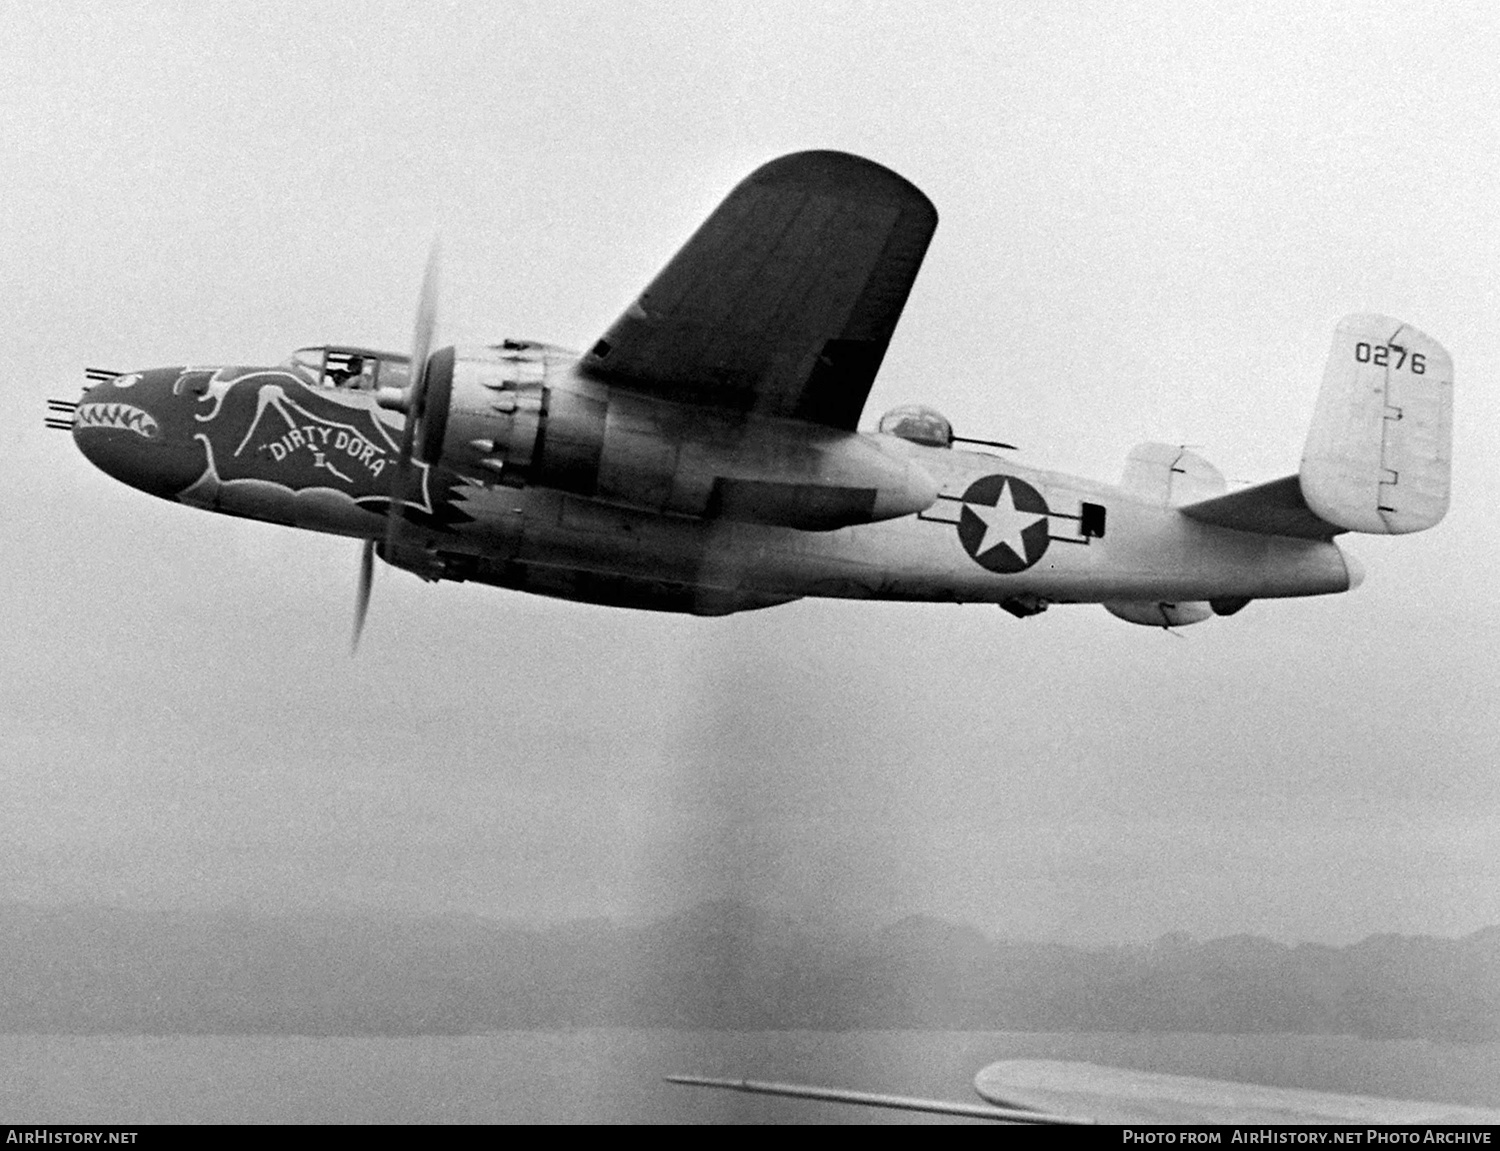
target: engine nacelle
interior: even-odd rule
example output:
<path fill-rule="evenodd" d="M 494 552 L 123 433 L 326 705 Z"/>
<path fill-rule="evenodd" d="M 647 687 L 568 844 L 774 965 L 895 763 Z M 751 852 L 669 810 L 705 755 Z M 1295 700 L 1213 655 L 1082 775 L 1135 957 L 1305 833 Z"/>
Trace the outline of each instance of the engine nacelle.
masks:
<path fill-rule="evenodd" d="M 1164 628 L 1180 627 L 1204 621 L 1216 613 L 1208 602 L 1183 601 L 1177 602 L 1155 601 L 1111 601 L 1103 605 L 1110 613 L 1118 618 L 1140 625 Z"/>
<path fill-rule="evenodd" d="M 575 372 L 576 356 L 538 342 L 508 341 L 495 347 L 442 349 L 430 359 L 426 422 L 418 455 L 484 484 L 539 485 L 658 512 L 825 530 L 913 514 L 934 504 L 939 485 L 914 462 L 882 449 L 872 437 L 797 421 L 671 403 L 602 384 Z"/>
<path fill-rule="evenodd" d="M 537 481 L 544 469 L 558 486 L 575 491 L 579 479 L 597 469 L 597 452 L 602 441 L 607 398 L 558 394 L 556 379 L 566 375 L 576 357 L 564 350 L 535 342 L 509 341 L 492 347 L 440 349 L 430 359 L 426 423 L 417 456 L 431 463 L 439 463 L 486 483 L 520 487 Z M 581 453 L 566 450 L 575 441 L 583 448 Z M 570 483 L 570 471 L 581 474 Z M 544 441 L 548 449 L 543 463 Z"/>

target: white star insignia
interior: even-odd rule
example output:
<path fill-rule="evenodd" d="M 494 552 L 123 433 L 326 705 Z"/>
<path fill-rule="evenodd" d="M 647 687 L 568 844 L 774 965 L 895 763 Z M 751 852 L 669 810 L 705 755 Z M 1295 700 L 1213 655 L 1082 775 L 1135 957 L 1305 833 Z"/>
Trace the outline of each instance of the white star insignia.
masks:
<path fill-rule="evenodd" d="M 1008 546 L 1017 558 L 1023 562 L 1028 559 L 1022 533 L 1046 517 L 1037 513 L 1022 511 L 1015 507 L 1012 484 L 1007 480 L 994 507 L 977 502 L 964 505 L 983 521 L 986 529 L 983 538 L 973 554 L 977 560 L 1001 544 Z"/>

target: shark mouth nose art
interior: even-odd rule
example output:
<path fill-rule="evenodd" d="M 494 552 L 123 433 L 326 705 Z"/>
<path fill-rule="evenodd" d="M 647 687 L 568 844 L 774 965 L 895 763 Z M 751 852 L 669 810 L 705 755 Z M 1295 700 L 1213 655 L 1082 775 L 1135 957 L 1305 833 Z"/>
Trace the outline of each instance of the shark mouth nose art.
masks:
<path fill-rule="evenodd" d="M 158 439 L 161 435 L 161 428 L 155 417 L 144 409 L 128 403 L 118 402 L 80 403 L 75 412 L 74 428 L 109 428 L 127 430 L 148 439 Z"/>

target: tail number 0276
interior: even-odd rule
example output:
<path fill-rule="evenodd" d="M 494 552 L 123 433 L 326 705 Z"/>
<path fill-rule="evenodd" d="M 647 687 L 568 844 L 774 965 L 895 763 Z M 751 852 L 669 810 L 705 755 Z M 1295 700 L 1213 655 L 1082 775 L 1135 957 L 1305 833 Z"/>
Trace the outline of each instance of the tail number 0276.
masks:
<path fill-rule="evenodd" d="M 1420 353 L 1408 353 L 1404 347 L 1397 345 L 1372 345 L 1366 342 L 1358 342 L 1355 347 L 1355 360 L 1360 363 L 1372 363 L 1378 366 L 1390 366 L 1399 371 L 1409 359 L 1409 366 L 1413 374 L 1425 374 L 1425 357 Z M 1392 355 L 1399 357 L 1393 363 L 1389 360 Z"/>

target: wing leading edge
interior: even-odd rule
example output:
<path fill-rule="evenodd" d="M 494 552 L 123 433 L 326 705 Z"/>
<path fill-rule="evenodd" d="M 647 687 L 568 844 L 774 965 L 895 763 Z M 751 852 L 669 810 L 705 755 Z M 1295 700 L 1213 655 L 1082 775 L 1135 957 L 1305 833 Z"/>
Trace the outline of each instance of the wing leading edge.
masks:
<path fill-rule="evenodd" d="M 1053 1125 L 1089 1125 L 1089 1120 L 1054 1114 L 1020 1106 L 999 1106 L 894 1095 L 837 1088 L 690 1075 L 667 1075 L 666 1081 L 687 1086 L 710 1087 L 747 1093 L 841 1103 L 890 1109 L 977 1118 L 1010 1123 Z"/>
<path fill-rule="evenodd" d="M 688 1075 L 667 1075 L 667 1081 L 689 1086 L 1031 1124 L 1268 1124 L 1493 1125 L 1500 1120 L 1500 1112 L 1484 1108 L 1333 1093 L 1102 1066 L 1084 1062 L 1017 1059 L 989 1064 L 975 1075 L 974 1086 L 986 1105 L 813 1086 Z"/>
<path fill-rule="evenodd" d="M 583 359 L 583 369 L 600 378 L 659 398 L 804 420 L 853 431 L 937 224 L 937 212 L 926 196 L 903 177 L 872 161 L 837 151 L 812 151 L 789 155 L 766 164 L 740 183 Z"/>

